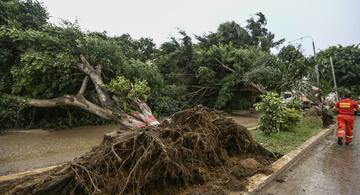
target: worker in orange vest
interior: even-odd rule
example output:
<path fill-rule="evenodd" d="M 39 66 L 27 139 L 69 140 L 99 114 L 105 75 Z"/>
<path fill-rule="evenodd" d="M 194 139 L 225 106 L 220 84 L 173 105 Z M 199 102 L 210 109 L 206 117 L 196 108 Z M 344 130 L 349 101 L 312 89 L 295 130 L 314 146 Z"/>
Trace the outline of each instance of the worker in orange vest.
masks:
<path fill-rule="evenodd" d="M 349 145 L 352 140 L 353 136 L 353 131 L 355 119 L 354 112 L 355 114 L 355 109 L 359 111 L 358 104 L 357 102 L 351 99 L 351 93 L 347 91 L 344 95 L 344 99 L 341 100 L 336 103 L 336 109 L 335 109 L 338 113 L 337 119 L 338 125 L 338 144 L 341 145 L 343 144 L 343 139 L 345 135 L 345 141 L 346 145 Z"/>

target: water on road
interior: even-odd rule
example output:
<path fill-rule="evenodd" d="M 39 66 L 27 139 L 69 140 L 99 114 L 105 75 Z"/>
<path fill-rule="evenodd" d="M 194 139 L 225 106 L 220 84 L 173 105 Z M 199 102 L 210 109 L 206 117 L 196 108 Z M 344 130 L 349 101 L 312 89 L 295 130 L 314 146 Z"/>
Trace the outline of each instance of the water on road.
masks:
<path fill-rule="evenodd" d="M 87 126 L 63 130 L 18 130 L 6 132 L 5 134 L 0 136 L 0 175 L 16 172 L 25 171 L 46 166 L 58 164 L 66 162 L 90 150 L 94 146 L 100 143 L 104 134 L 119 129 L 114 125 L 102 125 L 100 126 Z"/>
<path fill-rule="evenodd" d="M 339 195 L 360 195 L 360 117 L 357 117 L 354 132 L 354 138 L 352 143 L 348 146 L 344 145 L 340 146 L 336 145 L 336 137 L 333 135 L 327 137 L 324 141 L 311 151 L 293 167 L 288 171 L 281 175 L 277 181 L 274 181 L 265 187 L 259 194 L 264 195 Z"/>

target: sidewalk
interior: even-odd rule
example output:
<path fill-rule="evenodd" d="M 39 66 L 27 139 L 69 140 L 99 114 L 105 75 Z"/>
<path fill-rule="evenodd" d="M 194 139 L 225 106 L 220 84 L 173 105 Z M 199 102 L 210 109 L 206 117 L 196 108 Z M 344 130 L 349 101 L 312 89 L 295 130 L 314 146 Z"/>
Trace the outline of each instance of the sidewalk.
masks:
<path fill-rule="evenodd" d="M 315 149 L 307 154 L 291 169 L 280 176 L 278 180 L 272 182 L 262 190 L 259 194 L 263 195 L 267 195 L 271 194 L 276 195 L 285 195 L 289 194 L 296 195 L 310 195 L 314 194 L 319 195 L 337 194 L 356 195 L 360 193 L 360 146 L 360 117 L 357 117 L 356 122 L 355 133 L 353 143 L 348 146 L 337 146 L 335 136 L 333 135 L 328 136 L 323 143 L 319 144 Z"/>

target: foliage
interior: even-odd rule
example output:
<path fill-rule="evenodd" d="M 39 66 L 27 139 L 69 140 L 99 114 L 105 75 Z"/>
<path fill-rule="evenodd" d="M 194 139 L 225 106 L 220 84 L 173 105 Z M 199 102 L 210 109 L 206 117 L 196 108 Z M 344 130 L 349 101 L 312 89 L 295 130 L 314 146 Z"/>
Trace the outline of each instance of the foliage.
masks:
<path fill-rule="evenodd" d="M 214 83 L 215 76 L 215 72 L 211 69 L 207 67 L 201 66 L 198 68 L 197 75 L 200 85 L 201 84 Z"/>
<path fill-rule="evenodd" d="M 147 99 L 150 94 L 150 88 L 157 90 L 161 88 L 162 78 L 156 66 L 144 63 L 152 58 L 154 45 L 150 39 L 130 40 L 126 48 L 119 39 L 109 37 L 104 33 L 83 33 L 77 25 L 66 22 L 61 26 L 57 26 L 46 24 L 32 28 L 23 28 L 19 26 L 7 24 L 0 27 L 0 49 L 1 53 L 0 58 L 1 67 L 0 80 L 0 91 L 13 95 L 40 99 L 57 97 L 66 94 L 76 94 L 79 89 L 85 75 L 74 66 L 80 62 L 79 55 L 84 54 L 90 63 L 102 65 L 106 84 L 118 76 L 126 75 L 132 86 L 129 90 L 127 96 L 132 98 Z M 16 120 L 21 115 L 27 123 L 12 123 L 8 120 L 7 126 L 33 127 L 37 125 L 44 127 L 58 127 L 75 126 L 83 124 L 103 123 L 103 121 L 85 111 L 74 108 L 61 107 L 44 109 L 34 108 L 21 109 L 20 113 L 11 112 L 11 105 L 1 104 L 0 109 L 6 111 L 7 117 Z M 93 86 L 89 86 L 85 96 L 94 101 L 96 96 Z M 127 53 L 122 51 L 131 51 L 127 48 L 132 48 L 132 53 Z"/>
<path fill-rule="evenodd" d="M 48 15 L 42 4 L 35 1 L 5 0 L 0 3 L 1 12 L 0 17 L 0 92 L 30 98 L 53 98 L 67 94 L 77 94 L 85 75 L 75 67 L 81 61 L 78 55 L 83 54 L 90 63 L 101 68 L 105 84 L 101 87 L 107 88 L 124 110 L 128 109 L 130 99 L 146 100 L 157 115 L 166 115 L 199 104 L 218 109 L 230 109 L 235 107 L 248 108 L 257 100 L 261 90 L 280 91 L 291 88 L 308 73 L 313 64 L 310 60 L 304 57 L 299 48 L 287 45 L 276 55 L 270 53 L 270 49 L 279 46 L 284 40 L 275 40 L 275 35 L 266 28 L 267 20 L 261 12 L 247 20 L 247 24 L 242 26 L 233 21 L 220 24 L 216 31 L 203 36 L 196 36 L 196 44 L 186 32 L 180 30 L 178 38 L 172 37 L 169 41 L 162 44 L 157 48 L 151 38 L 134 39 L 129 34 L 110 36 L 103 32 L 83 32 L 77 23 L 65 22 L 58 26 L 47 23 Z M 0 109 L 5 111 L 2 116 L 8 119 L 7 127 L 14 126 L 33 127 L 37 125 L 56 127 L 74 126 L 84 124 L 98 124 L 104 122 L 88 112 L 69 107 L 47 108 L 25 108 L 18 111 L 11 104 L 1 103 Z M 93 85 L 88 85 L 85 96 L 96 104 L 97 95 Z M 14 123 L 21 116 L 24 122 Z M 275 125 L 269 129 L 281 128 Z"/>
<path fill-rule="evenodd" d="M 267 93 L 269 94 L 259 96 L 261 97 L 261 102 L 255 104 L 255 109 L 260 112 L 262 113 L 260 119 L 259 129 L 265 133 L 265 134 L 269 134 L 273 132 L 278 132 L 281 130 L 281 126 L 284 122 L 283 114 L 284 106 L 282 105 L 282 101 L 278 94 L 274 93 Z"/>
<path fill-rule="evenodd" d="M 126 58 L 131 59 L 136 59 L 141 61 L 144 62 L 150 61 L 154 59 L 158 52 L 158 51 L 155 44 L 151 38 L 143 38 L 143 37 L 137 40 L 132 38 L 129 34 L 125 34 L 120 36 L 110 37 L 108 37 L 105 33 L 105 38 L 114 41 L 120 48 L 119 52 L 123 54 Z"/>
<path fill-rule="evenodd" d="M 222 45 L 218 46 L 213 46 L 208 49 L 196 49 L 195 61 L 193 67 L 197 68 L 198 84 L 206 88 L 207 92 L 203 96 L 207 106 L 214 107 L 220 109 L 224 108 L 233 98 L 235 93 L 244 90 L 251 90 L 256 91 L 258 90 L 250 86 L 253 80 L 248 73 L 264 65 L 269 65 L 273 56 L 270 54 L 254 48 L 243 49 L 241 48 L 236 48 L 230 45 Z"/>
<path fill-rule="evenodd" d="M 296 127 L 300 122 L 302 118 L 300 111 L 293 108 L 285 108 L 282 112 L 283 116 L 281 117 L 283 118 L 280 129 L 282 130 L 280 131 L 287 131 L 292 129 Z"/>
<path fill-rule="evenodd" d="M 323 86 L 327 86 L 325 89 L 327 93 L 333 91 L 333 81 L 332 72 L 330 64 L 330 56 L 332 57 L 333 61 L 337 84 L 339 88 L 347 88 L 351 90 L 356 94 L 360 94 L 358 81 L 360 80 L 360 50 L 359 45 L 343 46 L 339 45 L 337 46 L 332 46 L 325 50 L 320 52 L 317 59 L 319 66 L 321 82 Z"/>
<path fill-rule="evenodd" d="M 132 87 L 131 84 L 131 82 L 123 76 L 119 76 L 116 78 L 111 80 L 111 81 L 107 86 L 108 90 L 114 93 L 115 94 L 123 95 L 127 96 L 127 95 Z"/>
<path fill-rule="evenodd" d="M 152 106 L 153 110 L 157 115 L 161 115 L 168 116 L 176 112 L 190 107 L 189 99 L 190 99 L 188 94 L 187 87 L 179 85 L 175 85 L 174 84 L 170 85 L 164 85 L 161 90 L 158 96 L 154 97 L 150 96 L 149 102 Z M 151 98 L 155 99 L 151 101 Z"/>
<path fill-rule="evenodd" d="M 38 28 L 45 24 L 48 18 L 48 14 L 42 4 L 37 1 L 29 0 L 2 0 L 0 3 L 0 26 L 6 25 L 15 27 L 28 29 L 29 28 L 37 29 Z"/>
<path fill-rule="evenodd" d="M 276 47 L 283 43 L 285 39 L 281 39 L 275 42 L 275 35 L 266 28 L 267 22 L 265 15 L 260 12 L 256 13 L 256 18 L 252 17 L 247 20 L 247 25 L 245 28 L 233 21 L 220 24 L 216 32 L 213 32 L 207 35 L 201 36 L 196 36 L 197 40 L 200 41 L 198 45 L 202 48 L 209 48 L 213 46 L 230 45 L 236 48 L 243 48 L 254 47 L 263 51 L 269 52 L 271 48 Z"/>
<path fill-rule="evenodd" d="M 217 32 L 208 34 L 209 35 L 201 36 L 196 36 L 196 37 L 199 42 L 199 46 L 203 48 L 208 48 L 215 45 L 219 46 L 220 45 L 231 45 L 237 48 L 244 47 L 242 46 L 250 45 L 250 36 L 248 32 L 238 24 L 236 22 L 232 21 L 230 22 L 226 22 L 222 24 L 220 24 L 217 30 Z"/>
<path fill-rule="evenodd" d="M 18 102 L 13 102 L 15 101 L 9 98 L 5 95 L 0 93 L 0 125 L 0 129 L 5 128 L 10 128 L 18 126 L 22 121 L 23 120 L 20 114 L 21 112 L 19 111 L 23 108 L 22 107 Z M 1 109 L 2 108 L 7 108 L 5 109 Z"/>
<path fill-rule="evenodd" d="M 299 100 L 295 98 L 290 101 L 286 103 L 286 107 L 292 109 L 294 109 L 298 111 L 301 111 L 303 106 L 302 107 L 302 102 Z"/>
<path fill-rule="evenodd" d="M 129 106 L 128 104 L 132 102 L 130 101 L 136 99 L 143 101 L 147 101 L 148 97 L 150 94 L 150 87 L 148 86 L 148 82 L 145 80 L 137 80 L 137 81 L 133 83 L 129 80 L 127 79 L 123 76 L 117 76 L 116 78 L 111 80 L 109 84 L 106 85 L 107 89 L 115 95 L 117 103 L 121 105 L 124 110 L 128 110 Z"/>
<path fill-rule="evenodd" d="M 275 93 L 269 93 L 265 95 L 261 95 L 261 102 L 255 104 L 255 109 L 260 112 L 261 112 L 259 128 L 262 131 L 266 134 L 269 134 L 273 132 L 286 131 L 293 129 L 300 122 L 302 117 L 300 111 L 293 108 L 286 108 L 281 98 Z"/>
<path fill-rule="evenodd" d="M 141 80 L 143 81 L 136 81 L 132 86 L 132 87 L 129 92 L 128 97 L 128 98 L 133 100 L 135 99 L 139 99 L 143 101 L 146 101 L 148 97 L 150 92 L 150 88 L 146 80 Z"/>
<path fill-rule="evenodd" d="M 257 20 L 253 17 L 247 20 L 247 24 L 248 23 L 246 27 L 249 31 L 249 33 L 251 37 L 251 41 L 252 45 L 259 47 L 261 50 L 266 51 L 270 51 L 271 48 L 276 47 L 283 43 L 286 40 L 282 39 L 277 41 L 274 41 L 275 36 L 273 33 L 269 32 L 267 28 L 265 27 L 267 24 L 267 20 L 264 14 L 260 12 L 258 12 L 257 14 L 256 12 Z"/>
<path fill-rule="evenodd" d="M 168 82 L 176 84 L 188 84 L 188 80 L 186 76 L 194 74 L 194 72 L 191 66 L 192 66 L 194 51 L 193 44 L 191 38 L 183 31 L 179 32 L 181 38 L 177 39 L 174 37 L 171 38 L 171 41 L 163 43 L 160 47 L 158 57 L 154 60 L 155 64 L 159 67 L 160 72 L 164 75 L 164 79 Z"/>
<path fill-rule="evenodd" d="M 300 51 L 300 48 L 296 48 L 291 45 L 283 47 L 277 55 L 278 56 L 268 56 L 267 59 L 268 63 L 264 63 L 256 69 L 254 69 L 246 74 L 248 79 L 265 86 L 268 90 L 275 91 L 279 92 L 294 89 L 301 80 L 309 75 L 309 72 L 311 72 L 311 67 L 314 66 L 313 62 L 306 58 L 304 56 Z"/>
<path fill-rule="evenodd" d="M 36 1 L 28 0 L 23 1 L 19 0 L 4 0 L 0 2 L 0 26 L 1 30 L 0 34 L 3 34 L 6 26 L 9 29 L 11 29 L 7 32 L 11 35 L 13 34 L 10 30 L 21 29 L 39 29 L 45 24 L 48 17 L 48 14 L 42 4 Z M 10 70 L 13 65 L 17 62 L 17 55 L 21 52 L 22 48 L 17 47 L 17 45 L 7 40 L 1 40 L 0 43 L 0 91 L 4 91 L 7 92 L 11 90 L 11 85 L 12 79 L 10 74 Z M 12 35 L 16 37 L 16 32 Z M 17 43 L 21 40 L 17 39 Z"/>

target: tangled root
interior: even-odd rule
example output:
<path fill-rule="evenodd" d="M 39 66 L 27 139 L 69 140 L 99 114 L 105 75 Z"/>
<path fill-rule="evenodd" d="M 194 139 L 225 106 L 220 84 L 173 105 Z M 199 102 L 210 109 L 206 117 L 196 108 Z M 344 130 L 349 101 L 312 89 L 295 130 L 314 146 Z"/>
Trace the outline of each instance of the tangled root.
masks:
<path fill-rule="evenodd" d="M 105 135 L 101 144 L 82 156 L 44 175 L 28 178 L 13 182 L 0 184 L 0 193 L 19 194 L 96 194 L 144 194 L 149 193 L 160 186 L 186 186 L 194 184 L 203 184 L 206 180 L 206 172 L 215 167 L 220 167 L 225 164 L 229 155 L 255 154 L 274 159 L 274 155 L 253 140 L 246 128 L 236 124 L 233 120 L 225 117 L 221 114 L 201 106 L 175 113 L 170 121 L 165 121 L 158 126 L 145 128 L 129 132 L 115 132 Z"/>

